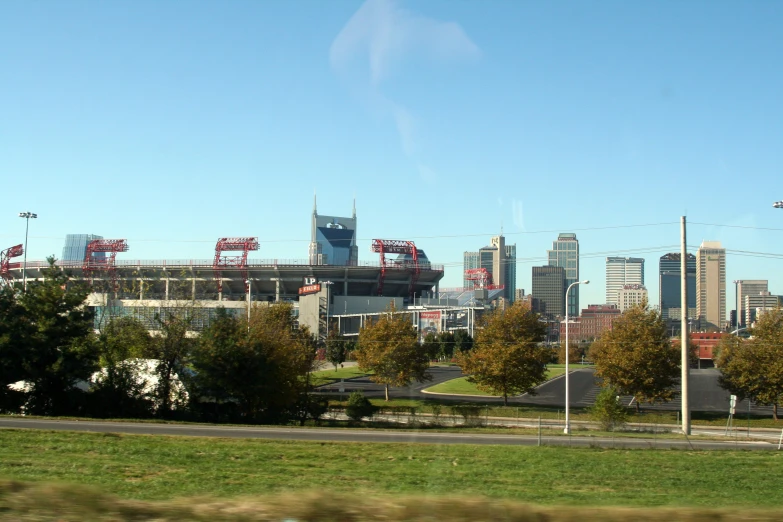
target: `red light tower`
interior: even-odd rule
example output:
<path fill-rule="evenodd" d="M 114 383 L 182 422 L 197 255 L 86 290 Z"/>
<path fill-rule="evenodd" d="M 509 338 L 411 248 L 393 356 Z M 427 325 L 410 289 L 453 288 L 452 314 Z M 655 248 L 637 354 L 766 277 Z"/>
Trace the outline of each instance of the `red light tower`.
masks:
<path fill-rule="evenodd" d="M 380 254 L 381 273 L 378 285 L 378 295 L 382 295 L 385 276 L 388 268 L 398 268 L 409 269 L 411 272 L 411 278 L 409 286 L 409 295 L 413 297 L 415 284 L 418 280 L 421 270 L 418 260 L 418 252 L 414 242 L 401 240 L 388 240 L 374 239 L 370 250 Z M 412 263 L 387 262 L 385 254 L 407 254 L 411 255 Z"/>
<path fill-rule="evenodd" d="M 218 239 L 215 249 L 215 256 L 213 264 L 213 270 L 219 293 L 222 293 L 222 269 L 239 269 L 242 276 L 243 285 L 247 279 L 248 275 L 247 264 L 248 251 L 257 251 L 259 248 L 258 238 L 254 237 L 237 237 L 235 238 L 222 238 Z M 241 251 L 241 255 L 229 256 L 223 255 L 223 251 Z"/>
<path fill-rule="evenodd" d="M 10 273 L 11 269 L 19 268 L 22 263 L 11 263 L 10 259 L 24 255 L 24 249 L 22 244 L 20 244 L 6 249 L 0 252 L 0 278 L 6 285 L 10 286 L 13 279 Z"/>
<path fill-rule="evenodd" d="M 112 282 L 112 286 L 115 292 L 117 291 L 117 279 L 115 262 L 117 253 L 129 251 L 129 247 L 125 239 L 97 239 L 89 242 L 86 248 L 82 269 L 85 277 L 93 278 L 96 271 L 105 271 Z M 96 253 L 103 253 L 108 254 L 102 258 L 93 256 Z"/>

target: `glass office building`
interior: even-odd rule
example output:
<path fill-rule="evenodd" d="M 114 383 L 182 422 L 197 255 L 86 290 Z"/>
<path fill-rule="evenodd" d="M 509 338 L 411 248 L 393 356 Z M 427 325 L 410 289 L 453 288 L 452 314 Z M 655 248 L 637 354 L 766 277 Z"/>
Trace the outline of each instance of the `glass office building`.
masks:
<path fill-rule="evenodd" d="M 662 319 L 680 319 L 681 309 L 681 253 L 667 253 L 659 259 L 659 302 Z M 688 301 L 688 317 L 695 317 L 696 309 L 696 257 L 691 254 L 687 254 L 686 264 Z"/>
<path fill-rule="evenodd" d="M 552 250 L 548 250 L 548 265 L 553 266 L 562 267 L 565 271 L 565 286 L 563 290 L 564 297 L 566 290 L 572 283 L 579 281 L 579 243 L 574 233 L 561 233 L 553 244 Z M 579 284 L 570 291 L 567 305 L 569 317 L 577 317 L 579 314 Z"/>
<path fill-rule="evenodd" d="M 85 257 L 87 246 L 90 241 L 104 238 L 101 236 L 90 234 L 68 234 L 66 237 L 61 260 L 67 262 L 83 262 Z M 100 259 L 105 258 L 105 253 L 95 253 L 93 258 Z"/>

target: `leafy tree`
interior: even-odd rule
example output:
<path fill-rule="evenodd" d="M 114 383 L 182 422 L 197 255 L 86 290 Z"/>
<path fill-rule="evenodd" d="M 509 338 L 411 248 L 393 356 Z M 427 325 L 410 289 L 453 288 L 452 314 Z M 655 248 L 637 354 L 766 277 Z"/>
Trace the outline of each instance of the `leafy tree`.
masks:
<path fill-rule="evenodd" d="M 145 376 L 147 365 L 143 358 L 150 350 L 152 340 L 149 333 L 141 323 L 133 318 L 124 317 L 111 320 L 100 333 L 98 339 L 101 370 L 95 380 L 95 385 L 90 393 L 93 415 L 104 417 L 144 417 L 152 414 L 152 403 L 147 396 L 147 383 Z"/>
<path fill-rule="evenodd" d="M 47 415 L 59 415 L 77 413 L 82 406 L 82 393 L 74 386 L 80 381 L 86 381 L 97 368 L 98 352 L 93 332 L 93 310 L 83 305 L 89 292 L 86 285 L 72 280 L 69 274 L 56 265 L 54 257 L 49 257 L 49 268 L 43 270 L 44 281 L 29 281 L 26 292 L 18 300 L 33 328 L 32 335 L 23 344 L 26 348 L 23 365 L 25 379 L 32 386 L 27 398 L 26 408 L 28 413 Z"/>
<path fill-rule="evenodd" d="M 29 353 L 30 343 L 35 330 L 33 323 L 27 317 L 25 308 L 21 305 L 18 299 L 18 290 L 8 286 L 0 288 L 0 411 L 16 412 L 23 402 L 23 394 L 11 390 L 6 385 L 25 379 L 26 375 L 24 367 L 26 354 Z"/>
<path fill-rule="evenodd" d="M 580 363 L 584 354 L 585 354 L 584 349 L 579 343 L 574 342 L 570 342 L 568 354 L 570 364 Z M 565 348 L 565 342 L 563 341 L 558 345 L 557 358 L 557 362 L 560 364 L 565 364 L 566 353 Z"/>
<path fill-rule="evenodd" d="M 454 334 L 454 346 L 456 350 L 462 353 L 470 351 L 473 347 L 474 343 L 474 340 L 466 330 L 457 330 Z"/>
<path fill-rule="evenodd" d="M 616 427 L 621 427 L 627 422 L 628 414 L 627 409 L 619 402 L 619 394 L 617 390 L 611 386 L 603 389 L 597 396 L 595 402 L 590 411 L 594 419 L 599 422 L 602 428 L 606 431 L 613 431 Z"/>
<path fill-rule="evenodd" d="M 453 333 L 449 332 L 442 332 L 438 337 L 440 348 L 438 353 L 440 357 L 446 360 L 449 360 L 453 358 L 455 349 L 455 337 Z"/>
<path fill-rule="evenodd" d="M 440 351 L 441 347 L 437 334 L 430 332 L 425 335 L 422 344 L 422 348 L 426 354 L 429 360 L 433 360 L 437 358 Z"/>
<path fill-rule="evenodd" d="M 326 340 L 325 356 L 327 361 L 329 361 L 333 365 L 336 372 L 339 365 L 345 362 L 347 350 L 347 341 L 337 334 L 335 330 L 331 330 Z"/>
<path fill-rule="evenodd" d="M 604 332 L 600 338 L 592 344 L 590 355 L 596 366 L 595 374 L 605 385 L 616 388 L 621 395 L 631 395 L 635 398 L 638 411 L 642 402 L 650 403 L 673 400 L 674 394 L 672 388 L 677 382 L 680 372 L 680 351 L 671 342 L 665 324 L 658 311 L 650 309 L 645 302 L 624 312 L 613 324 L 613 328 Z"/>
<path fill-rule="evenodd" d="M 741 398 L 747 398 L 763 405 L 771 405 L 773 409 L 773 418 L 778 421 L 778 405 L 783 395 L 783 310 L 778 309 L 766 312 L 760 316 L 756 324 L 751 330 L 752 338 L 744 341 L 736 336 L 726 336 L 719 342 L 716 363 L 722 373 L 719 381 L 721 386 Z"/>
<path fill-rule="evenodd" d="M 246 421 L 259 421 L 274 422 L 284 419 L 289 414 L 299 418 L 303 415 L 314 414 L 323 406 L 309 396 L 309 373 L 313 368 L 315 357 L 315 343 L 306 327 L 295 331 L 291 304 L 279 304 L 270 307 L 253 309 L 250 326 L 244 319 L 237 319 L 221 309 L 215 321 L 203 332 L 193 356 L 194 380 L 200 394 L 221 403 L 228 401 L 236 401 L 240 415 Z"/>
<path fill-rule="evenodd" d="M 365 397 L 361 391 L 354 391 L 349 397 L 346 408 L 346 414 L 352 421 L 359 421 L 363 418 L 368 417 L 372 417 L 376 411 L 376 407 Z"/>
<path fill-rule="evenodd" d="M 415 380 L 420 382 L 432 380 L 428 372 L 429 362 L 427 355 L 419 344 L 417 333 L 413 326 L 409 315 L 397 313 L 393 305 L 376 322 L 366 324 L 360 331 L 356 356 L 359 367 L 364 371 L 372 372 L 370 379 L 385 386 L 385 397 L 388 402 L 390 386 L 406 386 Z"/>
<path fill-rule="evenodd" d="M 545 366 L 550 357 L 550 350 L 540 344 L 546 333 L 545 326 L 539 320 L 539 315 L 531 310 L 528 305 L 521 301 L 504 310 L 497 309 L 485 318 L 484 326 L 477 335 L 475 348 L 469 352 L 458 355 L 458 362 L 464 373 L 469 374 L 468 380 L 473 383 L 481 390 L 502 395 L 504 399 L 504 404 L 508 405 L 508 396 L 523 392 L 534 393 L 534 388 L 546 380 L 546 371 Z"/>
<path fill-rule="evenodd" d="M 156 314 L 155 319 L 158 330 L 158 335 L 154 336 L 149 346 L 148 356 L 157 361 L 155 371 L 157 379 L 154 392 L 154 398 L 158 415 L 162 417 L 170 416 L 173 409 L 183 406 L 185 402 L 185 395 L 180 376 L 185 374 L 185 365 L 196 343 L 196 339 L 191 333 L 193 313 L 193 307 L 183 307 L 175 311 L 169 311 L 164 315 Z"/>

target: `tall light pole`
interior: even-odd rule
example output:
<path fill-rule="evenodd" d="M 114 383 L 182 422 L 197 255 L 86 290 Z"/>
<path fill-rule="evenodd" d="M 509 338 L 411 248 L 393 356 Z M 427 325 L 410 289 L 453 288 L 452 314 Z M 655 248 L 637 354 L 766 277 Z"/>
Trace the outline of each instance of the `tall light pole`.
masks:
<path fill-rule="evenodd" d="M 20 212 L 19 217 L 26 219 L 26 225 L 25 240 L 24 253 L 23 276 L 23 292 L 26 292 L 26 266 L 28 234 L 29 226 L 29 219 L 37 219 L 37 214 L 27 211 L 29 212 Z"/>
<path fill-rule="evenodd" d="M 589 284 L 589 280 L 575 282 L 568 286 L 565 295 L 566 310 L 565 321 L 565 425 L 564 434 L 570 434 L 570 424 L 569 407 L 570 403 L 569 392 L 569 326 L 568 303 L 568 295 L 572 287 L 581 284 Z"/>
<path fill-rule="evenodd" d="M 735 329 L 740 329 L 740 296 L 738 292 L 738 284 L 742 281 L 738 280 L 734 280 L 733 282 L 735 285 L 735 301 L 736 299 L 735 305 L 736 309 L 735 316 L 736 326 L 735 324 Z"/>
<path fill-rule="evenodd" d="M 325 285 L 327 294 L 326 295 L 327 299 L 326 306 L 326 327 L 325 342 L 328 337 L 329 333 L 329 321 L 330 299 L 330 286 L 335 283 L 332 281 L 322 281 L 321 284 Z"/>
<path fill-rule="evenodd" d="M 248 328 L 248 332 L 250 331 L 250 327 L 251 305 L 251 281 L 249 280 L 245 280 L 247 295 L 247 316 Z"/>

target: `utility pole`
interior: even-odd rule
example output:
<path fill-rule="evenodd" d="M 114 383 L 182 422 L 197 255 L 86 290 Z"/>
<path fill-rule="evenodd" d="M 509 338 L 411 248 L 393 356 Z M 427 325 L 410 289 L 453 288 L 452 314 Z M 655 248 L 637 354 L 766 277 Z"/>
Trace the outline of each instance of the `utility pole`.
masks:
<path fill-rule="evenodd" d="M 691 431 L 688 388 L 689 374 L 689 338 L 688 313 L 687 259 L 686 224 L 686 217 L 682 215 L 681 220 L 681 399 L 682 421 L 682 430 L 685 435 L 690 435 Z"/>

